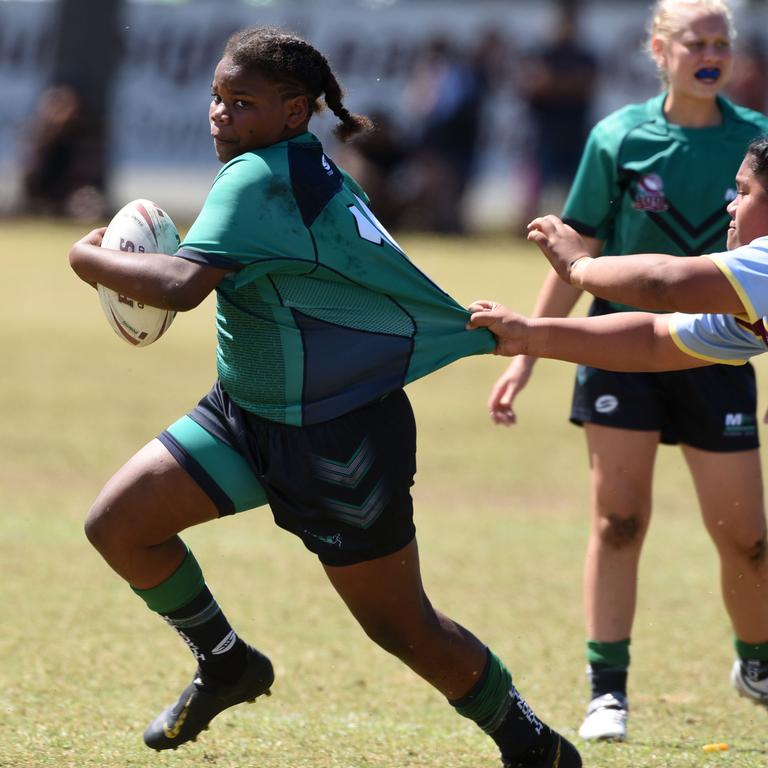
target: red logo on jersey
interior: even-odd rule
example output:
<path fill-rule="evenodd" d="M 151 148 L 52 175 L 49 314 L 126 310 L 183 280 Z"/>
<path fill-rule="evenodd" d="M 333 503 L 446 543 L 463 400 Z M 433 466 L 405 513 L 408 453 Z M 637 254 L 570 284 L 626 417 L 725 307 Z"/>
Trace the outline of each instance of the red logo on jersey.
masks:
<path fill-rule="evenodd" d="M 663 189 L 663 180 L 658 174 L 652 173 L 643 176 L 637 181 L 633 198 L 633 207 L 637 210 L 649 212 L 660 212 L 668 210 L 668 206 Z"/>

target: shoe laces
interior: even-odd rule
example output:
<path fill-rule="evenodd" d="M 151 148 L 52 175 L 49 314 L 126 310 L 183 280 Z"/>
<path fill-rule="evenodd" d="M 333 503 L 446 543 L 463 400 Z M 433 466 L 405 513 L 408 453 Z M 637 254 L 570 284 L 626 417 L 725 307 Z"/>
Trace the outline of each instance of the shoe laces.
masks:
<path fill-rule="evenodd" d="M 588 715 L 599 710 L 609 709 L 619 711 L 621 710 L 628 711 L 628 703 L 626 697 L 620 692 L 612 692 L 601 695 L 595 698 L 589 703 L 587 711 Z"/>
<path fill-rule="evenodd" d="M 744 660 L 741 665 L 744 676 L 751 682 L 756 683 L 760 682 L 768 678 L 768 662 L 759 660 L 750 659 L 748 660 Z"/>

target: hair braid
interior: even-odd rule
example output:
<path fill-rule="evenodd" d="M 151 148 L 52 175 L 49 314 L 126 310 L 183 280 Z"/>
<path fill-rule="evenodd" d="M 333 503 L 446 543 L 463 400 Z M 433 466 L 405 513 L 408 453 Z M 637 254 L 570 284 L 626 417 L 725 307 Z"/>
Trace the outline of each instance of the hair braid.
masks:
<path fill-rule="evenodd" d="M 230 57 L 234 63 L 248 70 L 256 70 L 276 83 L 284 87 L 286 96 L 304 94 L 309 99 L 311 113 L 317 112 L 321 108 L 318 101 L 322 94 L 325 103 L 341 123 L 334 128 L 334 134 L 342 141 L 346 141 L 353 136 L 371 129 L 373 124 L 367 116 L 351 113 L 343 104 L 343 91 L 326 58 L 308 42 L 299 37 L 275 27 L 252 27 L 237 32 L 230 37 L 225 46 L 224 55 Z"/>
<path fill-rule="evenodd" d="M 344 143 L 355 134 L 369 132 L 373 127 L 372 121 L 365 115 L 351 113 L 343 104 L 343 93 L 340 85 L 327 60 L 319 54 L 323 62 L 325 75 L 324 80 L 324 101 L 328 107 L 341 122 L 334 130 L 334 135 Z"/>

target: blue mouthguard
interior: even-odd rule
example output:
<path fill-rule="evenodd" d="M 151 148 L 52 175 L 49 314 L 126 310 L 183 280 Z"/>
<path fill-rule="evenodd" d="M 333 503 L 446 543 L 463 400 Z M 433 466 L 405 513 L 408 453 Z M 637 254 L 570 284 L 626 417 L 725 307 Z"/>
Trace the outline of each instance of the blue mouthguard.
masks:
<path fill-rule="evenodd" d="M 721 73 L 720 69 L 716 68 L 707 68 L 699 70 L 695 74 L 696 79 L 718 79 Z"/>

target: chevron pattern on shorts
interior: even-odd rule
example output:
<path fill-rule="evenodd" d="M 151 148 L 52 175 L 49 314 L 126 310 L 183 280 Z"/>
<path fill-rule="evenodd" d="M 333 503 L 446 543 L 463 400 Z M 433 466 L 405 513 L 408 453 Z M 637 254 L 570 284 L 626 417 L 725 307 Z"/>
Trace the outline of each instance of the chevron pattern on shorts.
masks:
<path fill-rule="evenodd" d="M 375 457 L 370 445 L 370 440 L 366 436 L 352 456 L 347 462 L 341 462 L 314 455 L 312 460 L 314 473 L 317 478 L 332 485 L 337 485 L 349 488 L 356 488 L 364 478 L 371 466 Z"/>
<path fill-rule="evenodd" d="M 383 511 L 388 501 L 382 478 L 376 485 L 369 495 L 360 505 L 356 505 L 342 502 L 335 499 L 325 498 L 324 502 L 325 508 L 331 517 L 347 524 L 360 528 L 367 529 L 376 521 Z"/>

